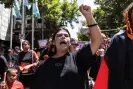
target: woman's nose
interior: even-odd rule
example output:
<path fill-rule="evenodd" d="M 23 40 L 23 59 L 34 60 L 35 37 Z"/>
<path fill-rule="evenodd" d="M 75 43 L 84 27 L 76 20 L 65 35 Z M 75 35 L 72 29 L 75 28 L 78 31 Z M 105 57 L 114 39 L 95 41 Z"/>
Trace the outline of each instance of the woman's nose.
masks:
<path fill-rule="evenodd" d="M 63 35 L 60 37 L 65 38 L 65 35 Z"/>

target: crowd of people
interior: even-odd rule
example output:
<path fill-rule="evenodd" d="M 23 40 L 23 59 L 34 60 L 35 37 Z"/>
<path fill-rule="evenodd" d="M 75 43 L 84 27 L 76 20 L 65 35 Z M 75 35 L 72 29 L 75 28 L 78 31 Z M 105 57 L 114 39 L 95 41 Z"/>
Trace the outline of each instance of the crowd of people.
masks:
<path fill-rule="evenodd" d="M 86 19 L 88 26 L 88 33 L 90 37 L 88 44 L 85 44 L 82 48 L 78 48 L 78 40 L 72 38 L 67 28 L 60 28 L 56 29 L 56 31 L 49 40 L 45 48 L 38 53 L 37 51 L 30 48 L 30 42 L 25 39 L 22 43 L 22 50 L 18 45 L 12 49 L 5 50 L 4 47 L 0 46 L 0 89 L 133 89 L 133 70 L 132 72 L 133 67 L 132 65 L 133 61 L 132 60 L 133 44 L 132 40 L 133 40 L 133 3 L 131 3 L 124 12 L 126 27 L 125 29 L 115 35 L 111 38 L 107 37 L 103 32 L 102 34 L 98 24 L 93 17 L 91 7 L 86 5 L 81 5 L 79 9 L 80 11 Z M 99 74 L 102 66 L 102 61 L 105 61 L 109 70 L 106 88 L 97 87 L 99 82 L 97 82 L 99 78 Z"/>

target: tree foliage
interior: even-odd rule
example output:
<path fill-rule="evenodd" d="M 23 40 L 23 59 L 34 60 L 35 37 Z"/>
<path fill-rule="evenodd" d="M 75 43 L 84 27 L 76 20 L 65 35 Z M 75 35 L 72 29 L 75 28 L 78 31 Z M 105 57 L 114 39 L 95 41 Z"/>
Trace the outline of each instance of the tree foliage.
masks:
<path fill-rule="evenodd" d="M 12 5 L 13 4 L 13 0 L 0 0 L 0 3 L 4 4 L 3 3 L 5 4 L 5 7 L 9 8 L 11 4 Z"/>
<path fill-rule="evenodd" d="M 79 41 L 85 41 L 89 40 L 88 35 L 87 37 L 87 33 L 83 34 L 85 33 L 79 32 L 78 31 L 77 36 Z"/>
<path fill-rule="evenodd" d="M 115 29 L 124 25 L 123 18 L 122 14 L 124 9 L 133 1 L 131 0 L 95 0 L 95 3 L 99 5 L 99 7 L 95 10 L 94 11 L 94 15 L 96 19 L 96 20 L 99 24 L 102 30 L 103 29 Z"/>
<path fill-rule="evenodd" d="M 69 23 L 73 28 L 72 22 L 74 22 L 78 23 L 78 19 L 77 19 L 79 15 L 79 13 L 78 9 L 79 9 L 77 4 L 77 0 L 71 0 L 71 2 L 70 2 L 67 0 L 38 0 L 40 13 L 41 13 L 41 19 L 42 17 L 45 21 L 44 20 L 46 27 L 46 28 L 50 29 L 59 27 L 64 26 L 65 26 Z M 5 3 L 5 6 L 8 6 L 7 8 L 11 7 L 10 6 L 11 4 L 12 6 L 13 0 L 0 0 L 2 2 L 0 3 Z"/>
<path fill-rule="evenodd" d="M 76 4 L 76 0 L 71 0 L 71 2 L 66 1 L 68 0 L 64 0 L 61 2 L 58 0 L 39 0 L 39 4 L 41 7 L 40 9 L 42 13 L 41 13 L 43 17 L 45 20 L 46 27 L 50 28 L 54 28 L 58 27 L 65 26 L 69 23 L 72 27 L 73 26 L 72 23 L 73 21 L 77 23 L 78 21 L 77 17 L 79 16 L 78 5 Z"/>
<path fill-rule="evenodd" d="M 79 41 L 86 41 L 89 40 L 88 31 L 87 30 L 86 31 L 84 27 L 87 27 L 87 25 L 88 25 L 86 21 L 81 21 L 81 24 L 82 24 L 82 28 L 80 28 L 80 32 L 77 33 L 77 37 Z M 84 29 L 84 30 L 83 30 Z"/>

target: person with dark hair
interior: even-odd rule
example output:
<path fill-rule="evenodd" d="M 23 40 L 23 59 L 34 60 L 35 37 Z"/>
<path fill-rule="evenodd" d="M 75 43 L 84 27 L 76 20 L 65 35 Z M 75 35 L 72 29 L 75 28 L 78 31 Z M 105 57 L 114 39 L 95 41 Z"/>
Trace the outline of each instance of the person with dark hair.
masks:
<path fill-rule="evenodd" d="M 41 63 L 47 59 L 48 58 L 44 58 L 49 55 L 49 51 L 52 44 L 52 39 L 50 38 L 47 42 L 47 43 L 44 49 L 43 49 L 39 58 Z"/>
<path fill-rule="evenodd" d="M 103 33 L 101 33 L 102 37 L 102 42 L 94 57 L 95 62 L 93 64 L 89 70 L 89 74 L 93 79 L 95 81 L 97 76 L 97 72 L 98 73 L 101 62 L 101 61 L 104 56 L 107 45 L 107 44 L 106 40 L 107 42 L 107 38 L 105 34 Z"/>
<path fill-rule="evenodd" d="M 70 40 L 71 43 L 70 47 L 70 51 L 78 51 L 78 41 L 76 39 L 72 38 Z"/>
<path fill-rule="evenodd" d="M 52 38 L 52 44 L 53 44 L 51 49 L 52 51 L 49 56 L 48 60 L 47 60 L 41 65 L 39 67 L 36 71 L 35 76 L 35 78 L 32 89 L 88 89 L 85 84 L 85 80 L 87 71 L 91 65 L 94 61 L 92 58 L 95 53 L 99 47 L 101 43 L 101 33 L 98 25 L 93 17 L 91 9 L 91 7 L 86 5 L 81 5 L 80 7 L 80 11 L 85 17 L 88 23 L 89 31 L 90 29 L 91 43 L 87 45 L 86 45 L 82 48 L 76 52 L 71 52 L 70 50 L 70 46 L 71 44 L 70 39 L 71 37 L 69 32 L 67 29 L 63 28 L 58 29 L 53 35 Z"/>
<path fill-rule="evenodd" d="M 101 66 L 99 70 L 99 71 L 95 84 L 94 89 L 133 89 L 133 3 L 131 3 L 125 10 L 123 14 L 125 19 L 126 26 L 126 30 L 122 30 L 114 36 L 111 40 L 111 42 L 107 50 L 105 55 L 104 60 L 102 60 Z"/>
<path fill-rule="evenodd" d="M 34 51 L 30 49 L 30 45 L 29 41 L 25 40 L 22 42 L 23 51 L 19 53 L 18 58 L 19 56 L 18 63 L 19 63 L 20 75 L 19 79 L 23 84 L 25 88 L 25 89 L 29 89 L 30 88 L 33 81 L 33 78 L 35 70 L 38 65 L 39 61 L 39 59 L 37 55 Z"/>
<path fill-rule="evenodd" d="M 8 65 L 8 67 L 11 67 L 9 68 L 13 67 L 13 62 L 12 53 L 12 49 L 8 49 L 10 48 L 6 49 L 4 53 L 4 57 L 6 58 Z"/>
<path fill-rule="evenodd" d="M 13 67 L 18 68 L 18 55 L 21 51 L 20 52 L 20 47 L 19 46 L 15 46 L 12 54 L 13 63 Z"/>
<path fill-rule="evenodd" d="M 6 58 L 2 55 L 4 55 L 4 48 L 2 47 L 0 47 L 0 82 L 3 81 L 4 77 L 4 73 L 6 72 L 8 68 L 8 64 Z"/>
<path fill-rule="evenodd" d="M 14 68 L 9 68 L 6 73 L 5 76 L 6 74 L 5 78 L 6 77 L 5 81 L 3 81 L 3 82 L 0 89 L 24 89 L 23 84 L 17 80 L 18 70 Z"/>

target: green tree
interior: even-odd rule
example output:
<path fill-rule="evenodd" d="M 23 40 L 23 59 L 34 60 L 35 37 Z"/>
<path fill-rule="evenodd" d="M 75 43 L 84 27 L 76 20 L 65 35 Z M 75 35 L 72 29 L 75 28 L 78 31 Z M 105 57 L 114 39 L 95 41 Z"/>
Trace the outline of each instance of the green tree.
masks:
<path fill-rule="evenodd" d="M 5 4 L 5 7 L 9 8 L 11 4 L 12 5 L 13 4 L 13 0 L 0 0 L 0 3 L 4 4 L 3 3 Z"/>
<path fill-rule="evenodd" d="M 78 21 L 78 19 L 77 19 L 79 15 L 79 13 L 78 8 L 79 10 L 77 3 L 76 5 L 76 0 L 71 0 L 71 2 L 66 1 L 68 0 L 63 0 L 61 3 L 59 0 L 39 0 L 40 9 L 42 13 L 41 12 L 43 19 L 44 17 L 46 27 L 51 29 L 54 28 L 64 26 L 66 26 L 68 23 L 73 27 L 72 23 L 73 21 L 77 23 Z"/>
<path fill-rule="evenodd" d="M 105 11 L 103 11 L 99 6 L 98 8 L 93 10 L 93 14 L 101 29 L 107 29 L 108 27 L 109 26 L 105 23 L 107 22 L 106 19 Z"/>
<path fill-rule="evenodd" d="M 85 41 L 89 40 L 88 33 L 85 29 L 85 28 L 82 27 L 88 27 L 86 26 L 88 25 L 86 21 L 81 21 L 82 26 L 81 30 L 80 28 L 80 32 L 77 33 L 77 37 L 79 41 Z M 84 28 L 84 32 L 83 30 Z"/>
<path fill-rule="evenodd" d="M 46 28 L 51 29 L 63 26 L 65 26 L 69 23 L 73 28 L 72 22 L 74 22 L 78 23 L 78 19 L 79 13 L 78 9 L 79 9 L 77 4 L 77 0 L 71 0 L 71 2 L 70 2 L 67 0 L 38 0 L 40 13 L 41 13 L 41 16 L 45 21 Z M 1 2 L 2 3 L 6 3 L 4 4 L 9 7 L 7 7 L 8 9 L 11 4 L 12 6 L 13 0 L 0 0 Z M 30 2 L 33 0 L 29 0 Z"/>
<path fill-rule="evenodd" d="M 79 32 L 78 31 L 77 36 L 79 41 L 85 41 L 89 40 L 87 33 L 83 34 L 85 33 Z"/>
<path fill-rule="evenodd" d="M 96 19 L 96 20 L 99 24 L 102 30 L 103 29 L 115 29 L 124 25 L 123 18 L 122 14 L 124 9 L 133 1 L 131 0 L 95 0 L 95 3 L 100 6 L 95 10 L 94 11 L 94 15 Z"/>

